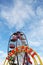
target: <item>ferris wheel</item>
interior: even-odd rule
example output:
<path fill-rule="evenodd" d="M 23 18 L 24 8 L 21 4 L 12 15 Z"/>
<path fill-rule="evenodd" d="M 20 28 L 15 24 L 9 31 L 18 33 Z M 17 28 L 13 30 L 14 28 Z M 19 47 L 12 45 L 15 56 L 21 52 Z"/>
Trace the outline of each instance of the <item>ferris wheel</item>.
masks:
<path fill-rule="evenodd" d="M 10 37 L 8 45 L 8 57 L 7 55 L 6 59 L 4 63 L 4 65 L 43 65 L 41 60 L 39 56 L 33 49 L 28 46 L 28 42 L 24 33 L 22 32 L 18 32 L 20 31 L 17 32 L 12 34 Z M 36 55 L 39 61 L 38 63 L 36 57 Z M 8 60 L 7 64 L 6 61 L 6 60 Z M 32 62 L 32 60 L 33 60 L 33 61 Z"/>

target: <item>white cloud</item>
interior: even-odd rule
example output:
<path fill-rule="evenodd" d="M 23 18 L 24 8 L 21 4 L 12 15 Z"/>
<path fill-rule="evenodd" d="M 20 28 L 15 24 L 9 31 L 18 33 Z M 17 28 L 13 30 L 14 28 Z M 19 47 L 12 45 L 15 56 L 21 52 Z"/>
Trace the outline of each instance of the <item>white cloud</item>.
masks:
<path fill-rule="evenodd" d="M 3 65 L 5 59 L 7 55 L 4 51 L 0 51 L 0 65 Z"/>
<path fill-rule="evenodd" d="M 38 16 L 42 18 L 43 16 L 43 8 L 39 7 L 38 6 L 36 11 Z"/>
<path fill-rule="evenodd" d="M 0 65 L 3 65 L 3 62 L 2 61 L 0 62 Z M 1 60 L 1 59 L 0 59 Z"/>
<path fill-rule="evenodd" d="M 31 24 L 33 25 L 30 25 L 29 30 L 30 28 L 30 33 L 27 32 L 27 36 L 29 41 L 28 41 L 30 46 L 37 47 L 39 47 L 43 45 L 43 19 L 39 20 L 37 21 L 39 22 L 35 22 Z"/>
<path fill-rule="evenodd" d="M 3 51 L 0 51 L 0 54 L 3 54 Z"/>
<path fill-rule="evenodd" d="M 30 42 L 30 46 L 39 47 L 41 45 L 40 42 L 36 41 L 30 41 L 29 44 Z"/>
<path fill-rule="evenodd" d="M 20 1 L 24 1 L 25 4 L 31 4 L 35 1 L 33 0 L 22 0 Z"/>
<path fill-rule="evenodd" d="M 41 24 L 39 25 L 43 26 L 43 19 L 41 19 L 40 22 Z"/>
<path fill-rule="evenodd" d="M 16 29 L 21 29 L 25 24 L 24 20 L 29 19 L 32 17 L 30 16 L 35 16 L 35 14 L 31 6 L 32 5 L 27 5 L 23 4 L 23 2 L 19 0 L 18 0 L 13 8 L 9 10 L 9 8 L 6 12 L 6 8 L 2 9 L 1 14 L 1 16 L 5 18 L 7 20 L 7 24 L 9 27 L 10 28 L 14 27 L 15 25 Z"/>
<path fill-rule="evenodd" d="M 7 53 L 3 51 L 0 51 L 0 59 L 1 57 L 4 58 L 7 56 Z"/>

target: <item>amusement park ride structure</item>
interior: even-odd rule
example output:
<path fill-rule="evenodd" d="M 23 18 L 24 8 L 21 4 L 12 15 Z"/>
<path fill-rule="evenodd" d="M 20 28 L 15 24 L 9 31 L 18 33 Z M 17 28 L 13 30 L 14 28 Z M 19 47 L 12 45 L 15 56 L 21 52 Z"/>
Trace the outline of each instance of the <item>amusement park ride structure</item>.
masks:
<path fill-rule="evenodd" d="M 21 32 L 18 31 L 18 32 L 14 33 L 10 36 L 9 43 L 8 43 L 8 56 L 6 58 L 4 63 L 4 65 L 43 65 L 41 60 L 39 56 L 34 50 L 28 46 L 28 43 L 25 34 Z M 38 58 L 39 62 L 37 62 L 37 58 Z M 31 58 L 33 59 L 31 60 Z M 38 57 L 36 58 L 36 57 Z M 32 60 L 34 60 L 32 61 Z"/>

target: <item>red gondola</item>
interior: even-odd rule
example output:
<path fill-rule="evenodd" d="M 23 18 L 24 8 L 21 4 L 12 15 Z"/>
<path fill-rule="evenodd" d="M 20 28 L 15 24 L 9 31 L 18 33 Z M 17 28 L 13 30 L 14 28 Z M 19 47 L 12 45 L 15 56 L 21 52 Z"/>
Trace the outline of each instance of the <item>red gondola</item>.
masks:
<path fill-rule="evenodd" d="M 10 48 L 15 48 L 15 45 L 14 44 L 10 44 Z"/>
<path fill-rule="evenodd" d="M 14 34 L 11 40 L 13 42 L 17 41 L 17 36 L 15 35 Z"/>

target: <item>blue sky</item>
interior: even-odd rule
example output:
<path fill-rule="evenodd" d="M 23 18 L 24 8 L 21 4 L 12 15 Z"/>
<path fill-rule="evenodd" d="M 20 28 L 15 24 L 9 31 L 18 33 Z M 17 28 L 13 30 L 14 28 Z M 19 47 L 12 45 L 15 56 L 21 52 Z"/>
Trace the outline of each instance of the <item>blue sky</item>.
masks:
<path fill-rule="evenodd" d="M 2 61 L 4 57 L 5 59 L 5 57 L 7 53 L 7 49 L 9 38 L 12 33 L 17 31 L 21 31 L 24 32 L 27 38 L 29 46 L 33 48 L 42 58 L 43 56 L 43 0 L 0 0 L 0 57 L 1 55 L 0 60 L 1 58 L 0 64 Z"/>

